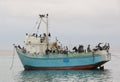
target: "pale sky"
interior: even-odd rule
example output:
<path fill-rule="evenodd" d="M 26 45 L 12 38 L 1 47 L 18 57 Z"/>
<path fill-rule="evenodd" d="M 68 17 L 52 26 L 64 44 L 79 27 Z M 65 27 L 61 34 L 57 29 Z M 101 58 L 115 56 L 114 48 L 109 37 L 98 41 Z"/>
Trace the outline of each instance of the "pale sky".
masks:
<path fill-rule="evenodd" d="M 111 48 L 116 49 L 120 49 L 120 4 L 120 0 L 0 0 L 0 41 L 0 49 L 11 49 L 13 48 L 12 44 L 22 44 L 25 38 L 25 33 L 32 33 L 33 30 L 36 30 L 35 25 L 36 27 L 36 22 L 38 19 L 38 15 L 40 14 L 44 14 L 48 13 L 49 15 L 49 29 L 54 37 L 58 36 L 57 37 L 62 43 L 77 44 L 84 44 L 82 45 L 92 44 L 95 46 L 94 44 L 96 44 L 100 42 L 108 42 L 111 44 Z M 43 27 L 39 27 L 41 28 L 45 28 L 44 25 Z"/>

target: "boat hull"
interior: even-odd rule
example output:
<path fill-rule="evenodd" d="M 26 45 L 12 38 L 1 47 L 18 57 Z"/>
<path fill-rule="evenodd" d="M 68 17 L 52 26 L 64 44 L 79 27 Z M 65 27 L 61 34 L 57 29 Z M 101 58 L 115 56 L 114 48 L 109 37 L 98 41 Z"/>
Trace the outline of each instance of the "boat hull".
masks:
<path fill-rule="evenodd" d="M 17 52 L 22 63 L 25 70 L 84 70 L 95 69 L 99 67 L 110 60 L 110 55 L 98 55 L 94 56 L 93 54 L 93 56 L 77 57 L 69 57 L 53 58 L 49 57 L 49 54 L 48 56 L 44 58 L 32 57 L 27 56 L 27 54 L 17 51 Z"/>
<path fill-rule="evenodd" d="M 28 66 L 24 66 L 25 70 L 91 70 L 98 69 L 98 67 L 99 67 L 108 61 L 103 61 L 105 62 L 101 62 L 96 64 L 91 65 L 79 66 L 72 66 L 68 67 L 70 66 L 66 67 L 38 67 Z"/>

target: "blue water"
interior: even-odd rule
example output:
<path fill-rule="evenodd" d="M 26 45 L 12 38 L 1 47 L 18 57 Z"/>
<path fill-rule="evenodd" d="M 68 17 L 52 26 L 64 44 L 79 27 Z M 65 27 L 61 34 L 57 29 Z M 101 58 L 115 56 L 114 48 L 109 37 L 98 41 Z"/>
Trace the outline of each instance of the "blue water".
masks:
<path fill-rule="evenodd" d="M 17 55 L 15 55 L 14 64 L 13 63 L 13 67 L 11 70 L 10 68 L 12 61 L 12 55 L 0 55 L 0 82 L 119 82 L 120 80 L 120 54 L 113 54 L 112 56 L 112 60 L 109 62 L 105 64 L 105 68 L 104 72 L 103 70 L 81 70 L 77 71 L 73 70 L 55 70 L 39 71 L 24 71 L 24 70 L 20 61 Z"/>

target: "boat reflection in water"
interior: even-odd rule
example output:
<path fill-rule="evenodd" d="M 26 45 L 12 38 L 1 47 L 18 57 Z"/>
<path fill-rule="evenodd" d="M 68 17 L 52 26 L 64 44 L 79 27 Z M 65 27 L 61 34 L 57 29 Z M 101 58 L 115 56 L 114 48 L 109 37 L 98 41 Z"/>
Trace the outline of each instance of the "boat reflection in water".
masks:
<path fill-rule="evenodd" d="M 58 70 L 60 71 L 56 70 L 49 70 L 45 71 L 23 71 L 19 73 L 20 74 L 15 76 L 17 76 L 15 81 L 18 82 L 112 82 L 111 74 L 109 70 L 103 70 L 105 71 L 99 70 L 78 70 L 80 71 L 76 70 L 78 71 L 72 70 Z"/>

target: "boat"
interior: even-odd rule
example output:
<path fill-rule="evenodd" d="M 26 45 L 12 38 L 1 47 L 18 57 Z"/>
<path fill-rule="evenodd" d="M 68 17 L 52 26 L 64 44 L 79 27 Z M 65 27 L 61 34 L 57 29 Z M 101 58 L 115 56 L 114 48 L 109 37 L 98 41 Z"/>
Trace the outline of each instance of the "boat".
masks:
<path fill-rule="evenodd" d="M 70 49 L 66 46 L 60 45 L 58 40 L 59 39 L 55 38 L 55 41 L 51 42 L 50 43 L 51 35 L 48 30 L 48 14 L 42 15 L 41 13 L 39 16 L 39 20 L 38 24 L 37 31 L 36 33 L 30 34 L 26 33 L 26 38 L 24 42 L 24 46 L 22 47 L 19 45 L 14 45 L 15 48 L 18 55 L 25 70 L 85 70 L 100 69 L 104 69 L 104 64 L 109 61 L 111 60 L 111 55 L 109 51 L 110 45 L 109 47 L 109 43 L 107 43 L 103 46 L 100 45 L 103 43 L 99 43 L 94 49 L 90 49 L 90 45 L 89 44 L 87 50 L 85 50 L 83 49 L 83 45 L 79 45 L 78 49 L 77 47 L 72 48 L 72 50 L 68 50 Z M 40 25 L 42 21 L 46 24 L 45 30 L 46 28 L 46 33 L 40 34 L 38 32 Z"/>

